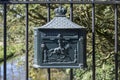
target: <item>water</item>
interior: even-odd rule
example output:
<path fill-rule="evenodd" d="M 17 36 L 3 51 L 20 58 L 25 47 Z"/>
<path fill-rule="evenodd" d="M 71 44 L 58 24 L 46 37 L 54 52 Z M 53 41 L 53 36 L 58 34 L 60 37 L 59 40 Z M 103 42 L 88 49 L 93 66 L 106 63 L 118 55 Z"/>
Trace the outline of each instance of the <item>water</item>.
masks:
<path fill-rule="evenodd" d="M 7 80 L 25 80 L 25 72 L 26 74 L 25 65 L 25 56 L 23 55 L 24 56 L 19 56 L 11 59 L 7 61 Z M 51 69 L 51 77 L 52 79 L 50 80 L 70 80 L 68 74 L 67 76 L 64 69 L 64 71 L 61 69 Z M 34 71 L 30 72 L 35 75 L 31 77 L 34 79 L 33 80 L 47 80 L 47 73 L 46 69 L 39 69 L 38 71 Z M 0 66 L 0 80 L 3 80 L 4 75 L 3 74 L 3 62 Z M 29 78 L 29 80 L 32 80 L 32 79 Z M 36 78 L 33 78 L 34 77 Z"/>
<path fill-rule="evenodd" d="M 7 61 L 7 80 L 25 80 L 25 56 L 18 56 L 20 57 L 16 57 L 11 59 Z M 0 80 L 3 80 L 4 75 L 3 74 L 3 62 L 0 66 Z"/>

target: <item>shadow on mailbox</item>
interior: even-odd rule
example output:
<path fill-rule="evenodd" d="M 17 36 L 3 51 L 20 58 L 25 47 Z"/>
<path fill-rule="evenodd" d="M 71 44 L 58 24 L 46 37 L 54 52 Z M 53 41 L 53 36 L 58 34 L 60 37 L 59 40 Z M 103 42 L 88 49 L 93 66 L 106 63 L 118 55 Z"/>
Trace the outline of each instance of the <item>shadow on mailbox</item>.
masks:
<path fill-rule="evenodd" d="M 65 15 L 67 11 L 67 10 L 60 6 L 59 8 L 55 9 L 56 16 L 48 23 L 47 24 L 40 27 L 35 28 L 34 31 L 34 67 L 37 68 L 82 68 L 86 66 L 86 30 L 85 28 L 74 23 L 68 19 L 67 19 Z"/>

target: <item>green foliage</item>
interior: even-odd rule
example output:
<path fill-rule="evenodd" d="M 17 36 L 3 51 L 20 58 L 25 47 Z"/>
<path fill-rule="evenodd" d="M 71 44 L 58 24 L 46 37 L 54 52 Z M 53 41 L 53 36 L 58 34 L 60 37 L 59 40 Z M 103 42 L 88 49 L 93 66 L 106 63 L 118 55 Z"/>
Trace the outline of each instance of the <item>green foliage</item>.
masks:
<path fill-rule="evenodd" d="M 9 58 L 13 56 L 20 55 L 18 54 L 23 54 L 23 44 L 11 44 L 7 46 L 7 58 Z M 1 44 L 0 49 L 0 62 L 3 61 L 4 57 L 3 58 L 4 55 L 3 50 L 3 46 Z"/>
<path fill-rule="evenodd" d="M 114 61 L 114 6 L 110 5 L 96 5 L 95 10 L 95 24 L 96 42 L 95 46 L 96 52 L 96 80 L 113 80 L 114 78 L 114 70 L 115 66 Z M 74 21 L 81 25 L 83 25 L 87 28 L 88 32 L 87 39 L 87 53 L 88 57 L 87 55 L 88 66 L 87 70 L 83 71 L 85 70 L 80 70 L 80 72 L 76 73 L 76 78 L 77 76 L 78 80 L 91 80 L 92 76 L 92 65 L 91 61 L 92 53 L 91 55 L 92 48 L 91 39 L 92 41 L 91 29 L 92 21 L 91 17 L 92 18 L 91 14 L 92 10 L 91 9 L 91 5 L 79 5 L 79 8 L 78 5 L 77 5 L 73 7 L 75 8 L 73 9 L 77 9 L 75 10 L 74 11 L 74 15 L 75 13 L 74 18 L 75 16 Z M 119 20 L 118 23 L 119 25 Z M 120 34 L 119 32 L 118 35 Z M 104 65 L 104 70 L 103 68 Z M 113 69 L 112 71 L 110 70 Z"/>
<path fill-rule="evenodd" d="M 113 80 L 115 78 L 114 74 L 114 70 L 113 67 L 115 66 L 111 65 L 104 64 L 102 67 L 96 67 L 96 80 Z M 75 70 L 75 74 L 76 72 L 75 76 L 75 80 L 92 80 L 92 70 Z"/>
<path fill-rule="evenodd" d="M 3 58 L 4 55 L 3 52 L 3 48 L 4 47 L 0 46 L 0 62 L 4 60 L 4 56 Z M 13 50 L 12 48 L 8 50 L 7 57 L 8 58 L 14 55 L 15 51 L 14 53 L 14 48 Z"/>

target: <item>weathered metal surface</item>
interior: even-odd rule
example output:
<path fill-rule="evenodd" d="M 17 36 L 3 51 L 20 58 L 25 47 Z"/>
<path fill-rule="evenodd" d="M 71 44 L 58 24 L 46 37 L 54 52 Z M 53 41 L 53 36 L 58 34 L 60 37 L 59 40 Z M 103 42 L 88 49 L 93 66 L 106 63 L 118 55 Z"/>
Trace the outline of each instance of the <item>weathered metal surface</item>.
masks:
<path fill-rule="evenodd" d="M 80 28 L 85 28 L 82 26 L 80 26 L 67 19 L 66 17 L 55 17 L 55 18 L 50 21 L 50 22 L 45 25 L 44 25 L 41 27 L 39 28 L 50 29 L 69 29 L 67 28 L 71 29 Z"/>
<path fill-rule="evenodd" d="M 47 24 L 40 27 L 35 28 L 35 33 L 34 31 L 35 37 L 35 52 L 34 63 L 35 63 L 34 67 L 49 68 L 78 68 L 86 66 L 86 30 L 85 28 L 78 25 L 72 22 L 65 17 L 65 12 L 66 10 L 61 7 L 60 7 L 55 11 L 56 13 L 56 17 L 48 23 Z"/>

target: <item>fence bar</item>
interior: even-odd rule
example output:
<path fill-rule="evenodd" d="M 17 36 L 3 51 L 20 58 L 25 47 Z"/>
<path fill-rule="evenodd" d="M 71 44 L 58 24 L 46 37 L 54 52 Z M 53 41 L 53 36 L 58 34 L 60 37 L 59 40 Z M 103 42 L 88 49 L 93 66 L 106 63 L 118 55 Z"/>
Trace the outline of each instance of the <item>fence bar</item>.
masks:
<path fill-rule="evenodd" d="M 71 2 L 70 7 L 70 20 L 73 21 L 73 4 Z M 70 80 L 73 80 L 73 69 L 70 69 Z"/>
<path fill-rule="evenodd" d="M 70 20 L 73 21 L 73 4 L 71 2 L 70 7 Z"/>
<path fill-rule="evenodd" d="M 115 4 L 115 80 L 118 80 L 118 11 L 117 4 Z"/>
<path fill-rule="evenodd" d="M 70 80 L 73 80 L 73 69 L 70 69 Z"/>
<path fill-rule="evenodd" d="M 6 61 L 7 63 L 7 56 L 6 58 L 7 52 L 7 4 L 5 4 L 7 3 L 3 4 L 3 8 L 4 12 L 3 17 L 4 15 L 4 21 L 3 19 L 4 23 L 3 21 L 4 29 L 4 35 L 3 33 L 4 41 L 3 43 L 4 47 L 4 71 L 3 72 L 4 76 L 4 80 L 7 80 L 7 69 L 6 71 L 7 67 Z"/>
<path fill-rule="evenodd" d="M 47 22 L 51 21 L 50 20 L 50 4 L 47 4 Z"/>
<path fill-rule="evenodd" d="M 93 1 L 95 2 L 89 1 L 78 1 L 80 0 L 76 1 L 49 1 L 44 0 L 40 1 L 0 1 L 0 4 L 5 4 L 3 3 L 12 4 L 47 4 L 45 3 L 49 4 L 47 3 L 54 4 L 61 4 L 59 3 L 66 4 L 71 4 L 69 3 L 78 4 L 94 4 L 92 3 L 97 4 L 120 4 L 120 1 L 113 1 L 115 0 L 111 1 Z"/>
<path fill-rule="evenodd" d="M 47 14 L 47 22 L 51 21 L 50 20 L 50 4 L 47 4 L 47 11 L 48 9 Z M 51 75 L 50 68 L 47 69 L 48 77 L 47 75 L 47 80 L 51 80 Z"/>
<path fill-rule="evenodd" d="M 29 71 L 28 66 L 29 66 L 28 61 L 28 50 L 29 46 L 27 45 L 29 45 L 28 40 L 28 34 L 29 34 L 28 30 L 29 32 L 28 28 L 29 30 L 28 25 L 28 4 L 26 4 L 26 80 L 28 80 L 28 75 Z"/>
<path fill-rule="evenodd" d="M 95 77 L 96 73 L 95 75 L 96 68 L 95 61 L 95 5 L 93 2 L 92 7 L 92 65 L 93 63 L 92 72 L 92 79 L 95 80 L 96 80 Z M 92 1 L 94 2 L 94 0 Z"/>
<path fill-rule="evenodd" d="M 51 80 L 51 76 L 49 75 L 51 75 L 50 68 L 47 69 L 48 77 L 47 75 L 47 80 Z"/>

